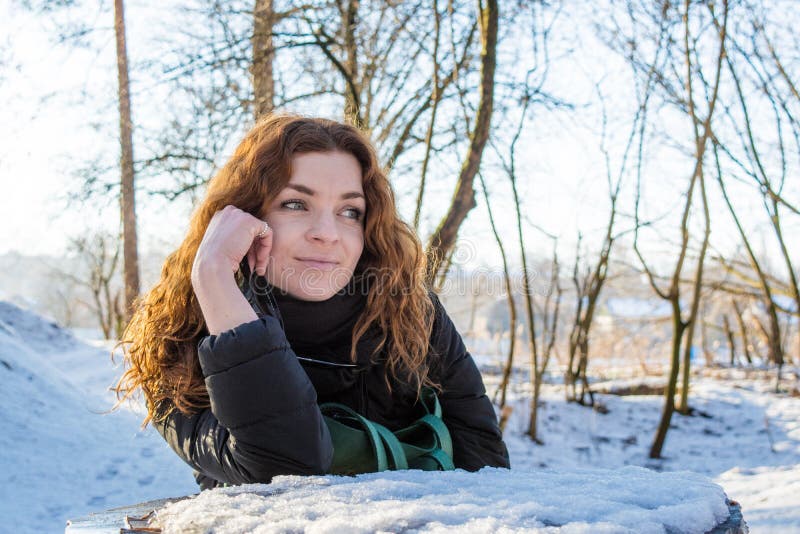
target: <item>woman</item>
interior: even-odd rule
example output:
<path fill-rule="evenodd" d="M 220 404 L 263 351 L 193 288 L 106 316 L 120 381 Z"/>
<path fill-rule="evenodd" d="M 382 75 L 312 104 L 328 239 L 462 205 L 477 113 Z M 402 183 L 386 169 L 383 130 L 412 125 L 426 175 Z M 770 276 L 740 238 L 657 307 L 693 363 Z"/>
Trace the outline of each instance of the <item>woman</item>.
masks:
<path fill-rule="evenodd" d="M 452 440 L 454 466 L 473 471 L 485 466 L 508 466 L 508 454 L 477 368 L 439 300 L 424 286 L 425 256 L 413 231 L 398 217 L 390 184 L 380 168 L 373 147 L 357 129 L 332 121 L 274 114 L 258 123 L 244 138 L 229 161 L 209 183 L 207 195 L 193 216 L 186 240 L 165 262 L 159 283 L 142 299 L 124 335 L 125 359 L 129 366 L 116 388 L 123 399 L 141 387 L 149 409 L 144 425 L 151 421 L 175 452 L 194 469 L 200 487 L 269 481 L 277 474 L 324 474 L 330 466 L 333 448 L 318 403 L 336 401 L 395 431 L 419 417 L 417 402 L 421 387 L 435 387 Z"/>

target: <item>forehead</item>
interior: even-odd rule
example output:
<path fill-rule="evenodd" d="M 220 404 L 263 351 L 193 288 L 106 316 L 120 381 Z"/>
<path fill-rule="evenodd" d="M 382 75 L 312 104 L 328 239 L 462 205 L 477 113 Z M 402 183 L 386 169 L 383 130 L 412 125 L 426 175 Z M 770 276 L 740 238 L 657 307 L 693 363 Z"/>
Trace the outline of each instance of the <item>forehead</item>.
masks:
<path fill-rule="evenodd" d="M 362 170 L 358 161 L 351 153 L 337 151 L 335 152 L 315 152 L 298 154 L 292 157 L 292 171 L 288 185 L 301 185 L 320 194 L 334 194 L 338 196 L 342 193 L 354 191 L 363 192 L 362 179 Z"/>

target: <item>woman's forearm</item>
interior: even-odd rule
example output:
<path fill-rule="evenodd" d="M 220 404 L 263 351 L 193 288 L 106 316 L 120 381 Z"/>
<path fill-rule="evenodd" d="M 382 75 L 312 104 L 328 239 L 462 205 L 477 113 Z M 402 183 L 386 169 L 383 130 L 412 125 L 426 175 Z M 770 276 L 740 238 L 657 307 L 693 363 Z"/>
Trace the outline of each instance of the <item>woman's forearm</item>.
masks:
<path fill-rule="evenodd" d="M 215 335 L 245 323 L 255 321 L 257 316 L 239 289 L 234 278 L 234 274 L 241 260 L 246 256 L 255 263 L 251 268 L 262 274 L 272 246 L 272 233 L 264 221 L 232 205 L 227 205 L 213 215 L 195 255 L 191 273 L 191 282 L 210 334 Z"/>
<path fill-rule="evenodd" d="M 245 323 L 256 320 L 257 316 L 237 285 L 233 274 L 227 265 L 211 264 L 199 262 L 192 271 L 192 284 L 210 334 L 215 335 Z"/>

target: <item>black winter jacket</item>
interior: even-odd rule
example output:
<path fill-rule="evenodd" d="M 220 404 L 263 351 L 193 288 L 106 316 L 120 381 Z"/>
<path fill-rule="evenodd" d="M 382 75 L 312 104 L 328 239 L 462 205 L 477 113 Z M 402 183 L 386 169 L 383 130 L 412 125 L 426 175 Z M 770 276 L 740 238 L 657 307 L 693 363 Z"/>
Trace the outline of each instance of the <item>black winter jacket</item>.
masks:
<path fill-rule="evenodd" d="M 374 336 L 364 335 L 357 345 L 358 365 L 352 369 L 328 368 L 323 362 L 350 363 L 351 332 L 365 300 L 352 296 L 336 296 L 325 302 L 305 302 L 286 296 L 279 297 L 280 318 L 269 314 L 216 335 L 208 335 L 198 344 L 198 355 L 212 407 L 187 417 L 175 409 L 154 426 L 178 455 L 194 469 L 198 483 L 203 490 L 223 483 L 234 484 L 268 482 L 276 475 L 301 475 L 324 474 L 331 465 L 333 447 L 317 403 L 333 401 L 343 403 L 392 430 L 403 428 L 422 415 L 415 404 L 416 394 L 402 380 L 390 379 L 391 393 L 385 381 L 386 370 L 380 354 L 371 358 Z M 473 471 L 485 466 L 509 467 L 508 453 L 480 375 L 458 332 L 437 297 L 431 293 L 436 312 L 428 361 L 433 380 L 443 386 L 439 397 L 445 422 L 452 436 L 455 467 Z"/>

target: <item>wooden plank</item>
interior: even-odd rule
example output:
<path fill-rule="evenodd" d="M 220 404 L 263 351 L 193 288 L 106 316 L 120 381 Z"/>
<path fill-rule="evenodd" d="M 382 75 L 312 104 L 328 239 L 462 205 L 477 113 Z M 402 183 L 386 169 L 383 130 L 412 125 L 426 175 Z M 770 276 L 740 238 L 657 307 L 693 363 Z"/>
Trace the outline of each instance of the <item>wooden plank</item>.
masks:
<path fill-rule="evenodd" d="M 65 534 L 108 534 L 133 533 L 138 531 L 134 529 L 129 529 L 125 517 L 140 518 L 160 509 L 170 503 L 192 497 L 190 496 L 154 500 L 132 505 L 115 508 L 100 512 L 92 513 L 87 516 L 67 521 Z M 142 522 L 134 522 L 133 526 L 147 526 Z"/>

